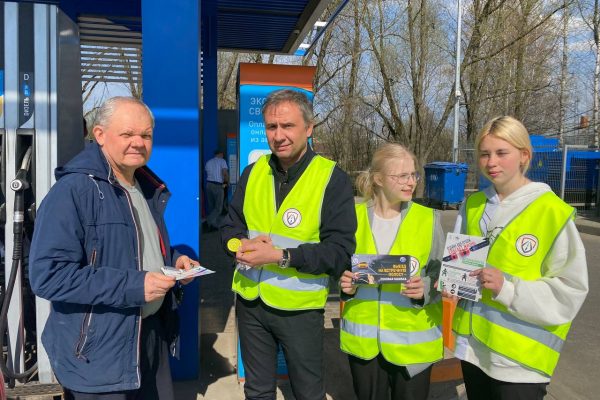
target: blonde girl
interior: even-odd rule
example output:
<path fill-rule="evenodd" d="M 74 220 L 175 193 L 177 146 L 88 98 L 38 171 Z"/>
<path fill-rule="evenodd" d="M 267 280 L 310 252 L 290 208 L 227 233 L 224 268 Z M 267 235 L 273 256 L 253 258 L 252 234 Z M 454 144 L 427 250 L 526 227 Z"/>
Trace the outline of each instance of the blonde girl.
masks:
<path fill-rule="evenodd" d="M 508 399 L 543 399 L 571 323 L 580 308 L 588 291 L 586 259 L 582 242 L 574 223 L 575 210 L 557 197 L 545 183 L 533 182 L 525 176 L 533 156 L 528 132 L 521 122 L 508 115 L 490 120 L 483 128 L 475 141 L 479 170 L 493 183 L 489 187 L 468 197 L 460 211 L 455 228 L 455 232 L 488 237 L 491 243 L 486 266 L 471 274 L 477 276 L 483 288 L 483 298 L 478 302 L 463 300 L 459 302 L 453 322 L 453 329 L 457 337 L 455 355 L 461 362 L 469 400 Z"/>
<path fill-rule="evenodd" d="M 353 284 L 351 271 L 345 271 L 340 283 L 343 294 L 346 298 L 340 331 L 342 351 L 348 353 L 354 389 L 359 400 L 388 399 L 427 399 L 429 391 L 429 384 L 432 364 L 443 357 L 442 337 L 440 328 L 441 308 L 438 296 L 430 298 L 431 282 L 437 277 L 443 242 L 443 234 L 437 213 L 412 201 L 412 197 L 420 178 L 415 157 L 409 150 L 398 144 L 384 144 L 374 154 L 370 169 L 358 177 L 357 186 L 363 198 L 356 206 L 358 225 L 356 234 L 357 254 L 386 254 L 410 256 L 411 264 L 410 279 L 404 284 Z"/>

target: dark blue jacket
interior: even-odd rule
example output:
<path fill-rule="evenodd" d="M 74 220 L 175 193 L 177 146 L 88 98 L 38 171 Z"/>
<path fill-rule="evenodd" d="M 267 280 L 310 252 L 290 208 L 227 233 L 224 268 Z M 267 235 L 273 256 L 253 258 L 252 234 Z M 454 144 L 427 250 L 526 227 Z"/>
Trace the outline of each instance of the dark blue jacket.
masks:
<path fill-rule="evenodd" d="M 55 171 L 57 182 L 44 199 L 38 211 L 29 259 L 29 279 L 35 295 L 51 301 L 52 308 L 42 336 L 43 342 L 57 378 L 62 385 L 75 391 L 92 393 L 130 390 L 140 388 L 140 367 L 139 363 L 141 308 L 144 303 L 144 273 L 137 230 L 128 193 L 120 186 L 98 145 L 92 142 L 79 154 L 63 167 Z M 159 230 L 166 265 L 171 265 L 178 255 L 172 254 L 163 215 L 170 194 L 165 186 L 147 167 L 136 170 L 136 175 Z M 177 335 L 176 304 L 171 290 L 167 295 L 159 312 L 174 343 Z"/>

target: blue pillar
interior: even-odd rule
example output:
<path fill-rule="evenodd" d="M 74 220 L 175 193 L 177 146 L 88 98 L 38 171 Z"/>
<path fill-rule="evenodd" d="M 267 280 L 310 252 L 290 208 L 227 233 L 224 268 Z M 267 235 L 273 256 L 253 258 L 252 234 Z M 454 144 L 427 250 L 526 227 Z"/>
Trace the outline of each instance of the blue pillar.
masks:
<path fill-rule="evenodd" d="M 199 0 L 182 0 L 166 3 L 162 0 L 142 0 L 142 10 L 143 98 L 153 111 L 156 121 L 154 136 L 154 147 L 149 166 L 164 180 L 172 194 L 167 210 L 166 217 L 172 245 L 198 260 L 199 251 L 200 189 L 199 88 L 199 48 Z M 198 314 L 199 284 L 197 279 L 185 287 L 184 302 L 180 308 L 181 330 L 181 344 L 180 359 L 171 362 L 173 377 L 178 380 L 196 379 L 199 373 Z"/>
<path fill-rule="evenodd" d="M 203 95 L 202 134 L 203 160 L 205 162 L 213 157 L 214 152 L 218 146 L 218 128 L 217 115 L 218 111 L 217 88 L 217 49 L 218 45 L 217 40 L 217 4 L 216 0 L 201 0 L 201 22 L 202 68 L 203 76 L 202 91 Z"/>

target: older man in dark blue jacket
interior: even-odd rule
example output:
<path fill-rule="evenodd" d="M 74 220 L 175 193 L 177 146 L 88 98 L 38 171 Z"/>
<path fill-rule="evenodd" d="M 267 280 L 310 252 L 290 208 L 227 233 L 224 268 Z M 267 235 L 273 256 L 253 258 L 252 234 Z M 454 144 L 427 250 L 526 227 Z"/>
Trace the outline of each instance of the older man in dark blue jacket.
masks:
<path fill-rule="evenodd" d="M 162 274 L 160 268 L 165 265 L 188 269 L 195 261 L 171 251 L 163 214 L 170 194 L 164 183 L 145 166 L 151 154 L 154 122 L 151 112 L 145 104 L 134 98 L 118 97 L 110 99 L 99 109 L 93 129 L 96 142 L 90 144 L 77 156 L 63 167 L 56 170 L 57 181 L 42 203 L 38 214 L 29 260 L 31 286 L 36 295 L 51 301 L 52 310 L 44 330 L 42 339 L 57 378 L 65 388 L 67 399 L 85 400 L 174 399 L 168 360 L 169 345 L 173 347 L 178 335 L 176 312 L 175 279 Z"/>

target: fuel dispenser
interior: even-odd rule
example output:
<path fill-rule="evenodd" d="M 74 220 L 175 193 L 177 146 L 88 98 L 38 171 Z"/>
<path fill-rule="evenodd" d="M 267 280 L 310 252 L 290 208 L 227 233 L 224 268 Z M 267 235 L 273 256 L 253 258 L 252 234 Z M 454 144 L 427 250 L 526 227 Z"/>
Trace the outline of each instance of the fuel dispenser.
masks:
<path fill-rule="evenodd" d="M 37 396 L 44 393 L 40 386 L 56 383 L 47 355 L 41 343 L 41 334 L 50 309 L 49 303 L 34 296 L 29 288 L 27 266 L 29 245 L 35 225 L 35 210 L 54 181 L 53 172 L 56 167 L 64 164 L 82 149 L 84 143 L 82 121 L 81 82 L 78 26 L 55 5 L 28 3 L 0 2 L 0 259 L 0 346 L 3 352 L 0 367 L 6 386 L 16 392 L 20 389 L 19 398 L 26 398 L 30 386 L 35 383 Z M 48 393 L 57 388 L 53 385 Z"/>

